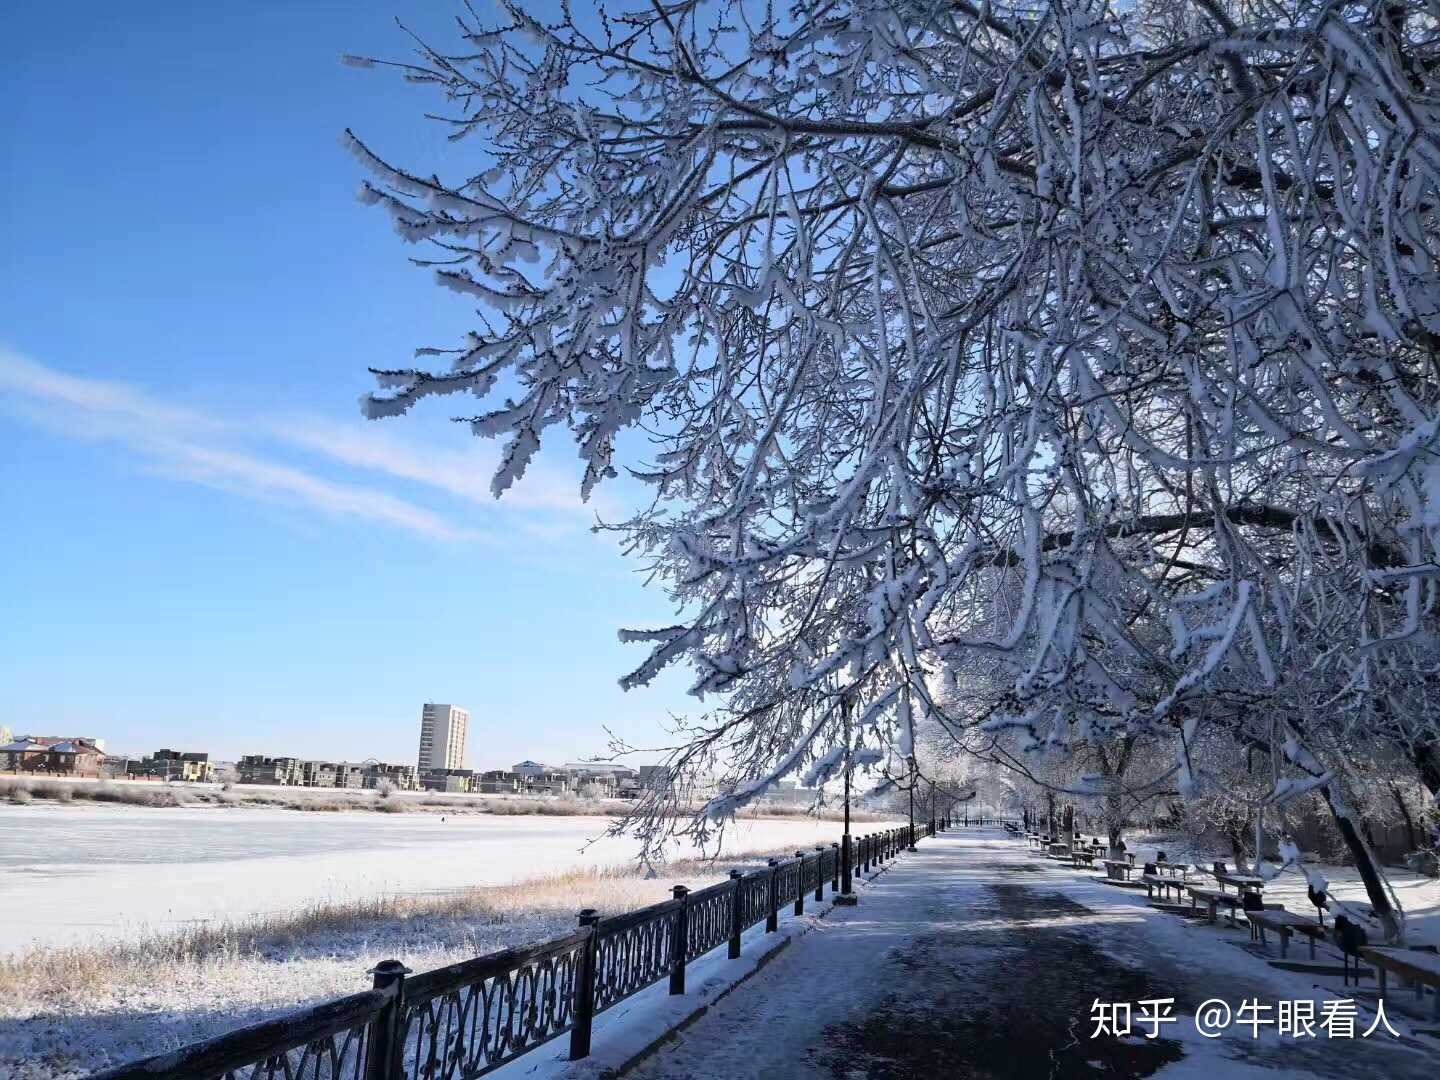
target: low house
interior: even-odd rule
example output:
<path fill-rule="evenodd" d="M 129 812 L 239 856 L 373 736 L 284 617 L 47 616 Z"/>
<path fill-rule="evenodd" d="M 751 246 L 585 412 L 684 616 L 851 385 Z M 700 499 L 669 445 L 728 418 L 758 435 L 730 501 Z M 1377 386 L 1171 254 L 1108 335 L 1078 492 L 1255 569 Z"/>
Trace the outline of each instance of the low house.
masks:
<path fill-rule="evenodd" d="M 105 754 L 92 743 L 82 739 L 58 741 L 47 748 L 45 771 L 58 775 L 98 777 Z"/>
<path fill-rule="evenodd" d="M 43 767 L 48 744 L 41 740 L 30 738 L 20 738 L 0 746 L 0 763 L 8 771 L 36 771 Z"/>

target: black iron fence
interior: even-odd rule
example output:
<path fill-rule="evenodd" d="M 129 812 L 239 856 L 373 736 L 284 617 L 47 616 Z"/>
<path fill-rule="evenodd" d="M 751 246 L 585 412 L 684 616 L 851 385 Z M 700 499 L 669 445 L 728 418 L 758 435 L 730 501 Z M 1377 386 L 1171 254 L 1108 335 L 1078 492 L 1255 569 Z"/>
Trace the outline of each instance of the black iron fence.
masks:
<path fill-rule="evenodd" d="M 576 932 L 537 946 L 507 950 L 415 975 L 394 959 L 372 968 L 373 989 L 94 1075 L 93 1080 L 470 1080 L 485 1074 L 568 1031 L 571 1060 L 589 1055 L 594 1016 L 666 977 L 672 994 L 684 994 L 687 963 L 723 945 L 738 959 L 743 931 L 763 921 L 772 933 L 785 907 L 801 916 L 807 896 L 821 901 L 827 882 L 834 894 L 841 887 L 842 848 L 834 844 L 769 862 L 768 867 L 748 873 L 732 871 L 728 880 L 696 892 L 675 885 L 672 900 L 604 920 L 591 910 L 581 912 Z M 852 875 L 888 861 L 920 839 L 948 827 L 948 818 L 852 838 Z"/>

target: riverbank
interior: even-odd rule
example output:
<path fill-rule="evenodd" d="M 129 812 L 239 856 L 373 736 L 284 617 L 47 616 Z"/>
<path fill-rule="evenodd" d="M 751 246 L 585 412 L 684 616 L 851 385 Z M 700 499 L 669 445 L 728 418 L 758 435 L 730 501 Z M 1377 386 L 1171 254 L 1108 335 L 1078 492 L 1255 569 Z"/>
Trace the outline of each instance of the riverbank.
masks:
<path fill-rule="evenodd" d="M 364 900 L 324 902 L 283 914 L 204 924 L 142 936 L 131 941 L 35 948 L 0 959 L 0 1074 L 18 1080 L 60 1080 L 199 1040 L 318 1001 L 355 992 L 368 985 L 366 970 L 384 959 L 399 959 L 418 972 L 500 949 L 547 940 L 574 929 L 577 911 L 588 906 L 612 915 L 665 900 L 674 882 L 701 887 L 723 878 L 732 867 L 754 867 L 764 856 L 752 852 L 719 861 L 678 859 L 652 878 L 637 866 L 569 870 L 507 885 L 463 890 L 443 895 L 377 897 Z"/>

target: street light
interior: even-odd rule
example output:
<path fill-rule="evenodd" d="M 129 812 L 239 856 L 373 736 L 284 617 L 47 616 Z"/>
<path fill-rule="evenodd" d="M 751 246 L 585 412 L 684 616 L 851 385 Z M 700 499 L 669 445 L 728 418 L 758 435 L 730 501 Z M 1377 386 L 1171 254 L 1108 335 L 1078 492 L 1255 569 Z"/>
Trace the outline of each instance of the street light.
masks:
<path fill-rule="evenodd" d="M 843 906 L 856 906 L 858 898 L 853 891 L 852 872 L 853 867 L 850 811 L 851 777 L 850 702 L 849 696 L 842 696 L 842 713 L 844 724 L 844 774 L 843 779 L 844 801 L 844 825 L 841 852 L 841 893 L 834 898 L 835 904 Z"/>
<path fill-rule="evenodd" d="M 910 775 L 908 787 L 909 800 L 909 851 L 915 851 L 914 794 L 917 777 L 916 762 L 912 751 L 909 759 Z"/>

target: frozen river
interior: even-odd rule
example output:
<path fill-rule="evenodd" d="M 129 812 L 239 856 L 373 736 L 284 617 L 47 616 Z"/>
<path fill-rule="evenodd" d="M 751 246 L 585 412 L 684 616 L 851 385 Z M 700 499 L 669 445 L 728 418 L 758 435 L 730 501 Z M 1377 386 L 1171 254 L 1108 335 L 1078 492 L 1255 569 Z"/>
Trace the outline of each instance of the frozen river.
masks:
<path fill-rule="evenodd" d="M 92 807 L 0 805 L 0 915 L 5 927 L 0 952 L 21 950 L 29 944 L 112 938 L 199 921 L 287 911 L 318 900 L 433 891 L 506 883 L 569 867 L 616 865 L 633 857 L 637 845 L 628 839 L 602 839 L 586 846 L 612 822 L 608 818 L 468 815 L 388 815 L 370 812 L 317 813 L 256 809 Z M 725 849 L 739 851 L 798 846 L 839 838 L 838 824 L 802 819 L 743 821 Z"/>

